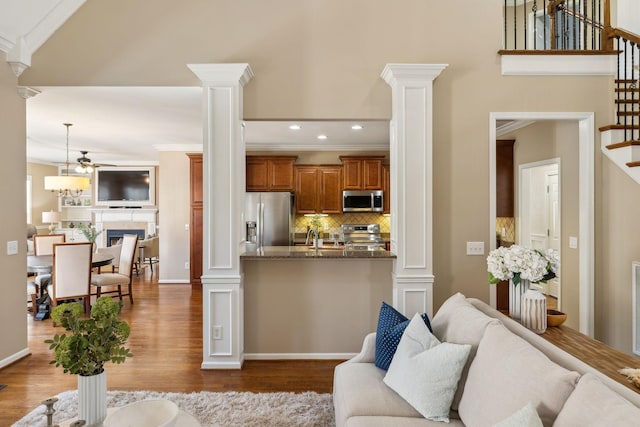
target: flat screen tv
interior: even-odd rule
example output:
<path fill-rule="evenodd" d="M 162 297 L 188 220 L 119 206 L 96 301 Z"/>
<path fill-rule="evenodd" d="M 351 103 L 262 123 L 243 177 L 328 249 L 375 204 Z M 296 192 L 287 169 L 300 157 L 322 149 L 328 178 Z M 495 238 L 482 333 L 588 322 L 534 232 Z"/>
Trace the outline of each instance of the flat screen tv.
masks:
<path fill-rule="evenodd" d="M 155 205 L 155 167 L 119 167 L 115 168 L 107 167 L 101 167 L 96 170 L 96 205 L 100 206 L 119 207 L 134 207 L 151 206 Z"/>

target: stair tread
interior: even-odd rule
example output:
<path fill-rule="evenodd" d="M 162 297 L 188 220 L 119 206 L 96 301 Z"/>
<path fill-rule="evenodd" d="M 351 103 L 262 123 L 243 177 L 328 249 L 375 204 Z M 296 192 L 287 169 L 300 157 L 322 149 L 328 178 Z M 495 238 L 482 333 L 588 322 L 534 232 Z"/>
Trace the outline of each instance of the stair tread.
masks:
<path fill-rule="evenodd" d="M 604 131 L 613 130 L 626 130 L 624 129 L 631 130 L 640 129 L 640 125 L 633 125 L 629 124 L 625 126 L 626 125 L 620 124 L 609 124 L 611 125 L 606 125 L 599 128 L 599 131 L 604 132 Z"/>
<path fill-rule="evenodd" d="M 632 146 L 640 146 L 640 140 L 627 140 L 629 141 L 624 141 L 617 143 L 607 145 L 606 148 L 612 150 L 610 149 L 615 149 L 627 147 Z"/>

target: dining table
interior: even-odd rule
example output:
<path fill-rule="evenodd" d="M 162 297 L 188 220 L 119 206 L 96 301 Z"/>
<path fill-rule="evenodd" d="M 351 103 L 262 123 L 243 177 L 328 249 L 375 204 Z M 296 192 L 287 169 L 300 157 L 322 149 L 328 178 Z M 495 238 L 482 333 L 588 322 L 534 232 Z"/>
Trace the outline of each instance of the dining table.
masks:
<path fill-rule="evenodd" d="M 27 272 L 29 273 L 44 274 L 52 272 L 53 260 L 53 255 L 27 255 Z M 110 264 L 114 258 L 113 255 L 102 253 L 94 253 L 92 257 L 92 269 Z"/>

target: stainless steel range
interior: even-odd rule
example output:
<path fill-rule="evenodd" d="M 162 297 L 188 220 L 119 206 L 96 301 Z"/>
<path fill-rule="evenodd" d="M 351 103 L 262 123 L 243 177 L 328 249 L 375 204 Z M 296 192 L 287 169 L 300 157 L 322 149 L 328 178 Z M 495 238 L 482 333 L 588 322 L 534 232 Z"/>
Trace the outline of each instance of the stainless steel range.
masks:
<path fill-rule="evenodd" d="M 344 224 L 342 227 L 342 233 L 344 237 L 344 241 L 345 247 L 354 249 L 355 250 L 385 250 L 385 243 L 382 239 L 380 233 L 380 226 L 377 224 Z"/>

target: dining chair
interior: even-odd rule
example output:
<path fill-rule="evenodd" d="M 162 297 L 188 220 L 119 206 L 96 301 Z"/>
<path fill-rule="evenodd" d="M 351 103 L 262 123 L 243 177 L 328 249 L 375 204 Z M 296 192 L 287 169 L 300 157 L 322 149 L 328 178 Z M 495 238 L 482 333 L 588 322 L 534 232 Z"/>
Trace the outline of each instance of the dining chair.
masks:
<path fill-rule="evenodd" d="M 149 262 L 150 269 L 153 274 L 153 264 L 158 263 L 159 261 L 159 237 L 156 236 L 140 241 L 139 246 L 143 246 L 141 253 L 140 266 L 141 268 L 144 267 L 145 260 Z"/>
<path fill-rule="evenodd" d="M 59 243 L 64 243 L 66 238 L 66 234 L 57 234 L 41 235 L 35 234 L 33 237 L 34 255 L 53 255 L 53 245 Z M 35 284 L 41 289 L 45 289 L 50 284 L 52 276 L 50 273 L 44 273 L 36 275 Z"/>
<path fill-rule="evenodd" d="M 120 300 L 122 300 L 122 297 L 128 295 L 131 303 L 133 304 L 132 277 L 135 254 L 136 256 L 138 236 L 133 234 L 125 234 L 122 239 L 122 247 L 118 267 L 118 272 L 93 274 L 91 280 L 91 286 L 97 291 L 91 294 L 99 297 L 104 294 L 117 293 Z M 117 288 L 113 290 L 104 291 L 102 287 L 115 287 Z M 122 286 L 127 285 L 128 289 L 127 293 L 122 293 Z"/>
<path fill-rule="evenodd" d="M 79 299 L 83 299 L 85 312 L 89 313 L 90 305 L 90 294 L 91 266 L 93 250 L 93 246 L 91 242 L 76 242 L 72 243 L 57 243 L 53 245 L 53 255 L 52 282 L 47 288 L 53 307 L 63 301 Z"/>

